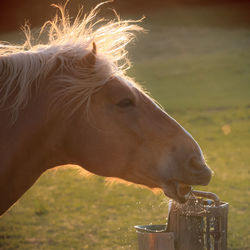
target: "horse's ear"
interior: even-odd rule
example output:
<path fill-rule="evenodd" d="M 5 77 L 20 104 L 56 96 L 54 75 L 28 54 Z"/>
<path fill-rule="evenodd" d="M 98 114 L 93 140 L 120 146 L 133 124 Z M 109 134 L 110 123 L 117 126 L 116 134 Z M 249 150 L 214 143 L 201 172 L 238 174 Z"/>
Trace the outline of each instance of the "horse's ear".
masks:
<path fill-rule="evenodd" d="M 96 62 L 96 58 L 97 50 L 95 42 L 92 43 L 93 48 L 92 46 L 92 51 L 87 54 L 84 58 L 84 62 L 88 64 L 90 66 L 94 66 Z"/>

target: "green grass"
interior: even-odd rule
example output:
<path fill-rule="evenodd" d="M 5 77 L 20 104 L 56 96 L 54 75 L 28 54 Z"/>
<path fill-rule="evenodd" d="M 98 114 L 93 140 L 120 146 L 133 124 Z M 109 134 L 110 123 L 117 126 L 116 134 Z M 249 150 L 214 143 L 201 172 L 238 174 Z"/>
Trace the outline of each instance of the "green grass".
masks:
<path fill-rule="evenodd" d="M 242 25 L 237 26 L 237 22 L 230 23 L 231 18 L 236 21 L 235 12 L 244 11 L 244 7 L 225 6 L 213 8 L 184 8 L 179 11 L 164 11 L 150 16 L 144 25 L 152 31 L 147 35 L 139 35 L 137 45 L 129 49 L 134 61 L 134 67 L 129 73 L 142 83 L 163 106 L 174 117 L 192 134 L 202 147 L 208 162 L 215 174 L 209 186 L 202 189 L 214 192 L 230 204 L 228 232 L 228 249 L 250 249 L 250 214 L 249 210 L 250 134 L 250 28 Z M 55 171 L 48 171 L 39 180 L 0 220 L 0 249 L 136 249 L 137 242 L 133 224 L 166 223 L 168 201 L 164 195 L 155 195 L 150 191 L 135 187 L 118 184 L 108 187 L 103 178 L 94 176 L 88 179 L 80 175 L 77 169 L 63 169 Z M 1 38 L 15 39 L 15 35 L 6 34 Z M 178 13 L 182 19 L 175 18 Z"/>

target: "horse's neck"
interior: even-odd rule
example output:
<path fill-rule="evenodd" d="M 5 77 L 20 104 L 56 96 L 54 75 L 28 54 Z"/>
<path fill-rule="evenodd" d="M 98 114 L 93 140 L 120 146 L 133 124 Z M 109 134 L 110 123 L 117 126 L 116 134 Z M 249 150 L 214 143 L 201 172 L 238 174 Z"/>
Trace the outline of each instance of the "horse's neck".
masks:
<path fill-rule="evenodd" d="M 58 127 L 57 121 L 46 122 L 46 112 L 40 107 L 31 103 L 25 110 L 20 113 L 20 116 L 15 124 L 11 127 L 9 124 L 9 115 L 5 112 L 0 112 L 1 121 L 0 124 L 0 195 L 1 199 L 0 206 L 0 214 L 6 211 L 14 202 L 18 200 L 25 191 L 30 188 L 41 174 L 47 169 L 56 165 L 62 164 L 62 162 L 54 160 L 57 153 L 55 144 L 58 140 L 60 127 Z"/>

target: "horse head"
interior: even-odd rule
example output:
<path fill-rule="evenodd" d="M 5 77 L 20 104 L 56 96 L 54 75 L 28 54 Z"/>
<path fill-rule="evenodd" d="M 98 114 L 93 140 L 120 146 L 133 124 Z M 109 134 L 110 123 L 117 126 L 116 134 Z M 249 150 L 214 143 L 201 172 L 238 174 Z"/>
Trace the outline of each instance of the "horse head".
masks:
<path fill-rule="evenodd" d="M 206 164 L 201 150 L 198 144 L 184 128 L 161 108 L 157 105 L 153 99 L 143 91 L 141 87 L 132 80 L 124 76 L 114 74 L 96 92 L 92 94 L 88 104 L 82 109 L 76 111 L 71 120 L 73 123 L 66 136 L 64 155 L 69 155 L 70 163 L 78 164 L 95 174 L 108 177 L 116 177 L 152 188 L 161 188 L 166 195 L 180 202 L 185 202 L 192 185 L 207 185 L 211 178 L 211 171 Z M 83 58 L 83 62 L 92 62 L 87 66 L 94 68 L 95 64 L 98 60 L 98 55 L 96 55 L 96 47 L 94 44 L 93 51 Z"/>

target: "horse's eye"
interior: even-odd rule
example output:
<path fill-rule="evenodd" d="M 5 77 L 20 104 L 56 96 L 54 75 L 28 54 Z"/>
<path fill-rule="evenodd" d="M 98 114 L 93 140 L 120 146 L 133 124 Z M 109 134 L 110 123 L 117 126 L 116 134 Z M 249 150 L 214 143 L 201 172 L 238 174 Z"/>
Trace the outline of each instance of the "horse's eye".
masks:
<path fill-rule="evenodd" d="M 116 104 L 118 107 L 123 108 L 127 108 L 133 106 L 135 106 L 135 104 L 133 100 L 129 98 L 125 98 L 123 99 Z"/>

